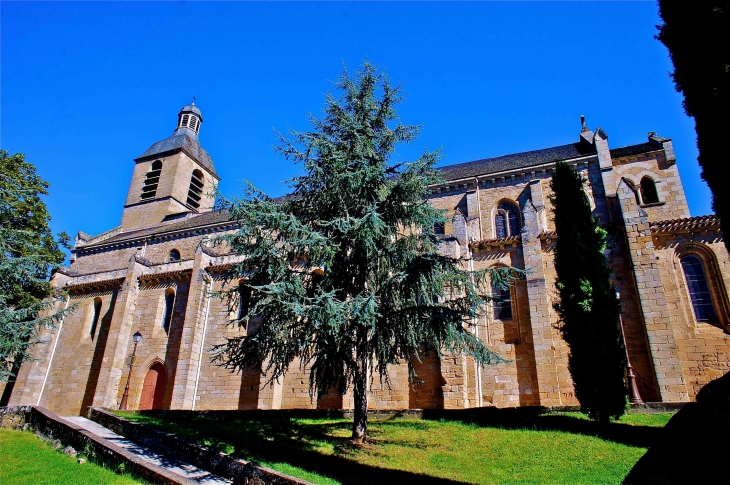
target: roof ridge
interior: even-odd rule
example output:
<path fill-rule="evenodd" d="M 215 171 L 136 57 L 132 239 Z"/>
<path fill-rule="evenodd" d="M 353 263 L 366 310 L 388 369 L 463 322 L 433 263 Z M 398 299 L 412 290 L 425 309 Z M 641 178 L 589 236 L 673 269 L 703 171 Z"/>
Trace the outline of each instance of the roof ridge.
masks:
<path fill-rule="evenodd" d="M 147 228 L 124 232 L 99 242 L 98 245 L 92 244 L 86 245 L 79 249 L 83 250 L 93 248 L 99 245 L 110 244 L 137 238 L 154 237 L 160 234 L 193 231 L 201 227 L 209 225 L 218 225 L 232 222 L 228 209 L 224 208 L 201 213 L 174 223 L 162 224 Z"/>
<path fill-rule="evenodd" d="M 204 168 L 217 178 L 220 179 L 216 171 L 212 160 L 210 156 L 202 146 L 198 140 L 186 133 L 177 133 L 177 129 L 173 134 L 152 144 L 148 149 L 135 159 L 137 161 L 143 159 L 160 155 L 167 152 L 181 150 L 185 152 L 195 160 Z"/>
<path fill-rule="evenodd" d="M 477 162 L 488 161 L 508 157 L 530 154 L 558 148 L 573 146 L 580 143 L 568 143 L 570 144 L 559 145 L 532 150 L 522 151 L 524 152 L 510 153 L 491 157 L 487 157 L 465 162 L 461 162 L 440 167 L 436 168 L 445 168 L 452 167 L 460 165 L 464 165 Z"/>
<path fill-rule="evenodd" d="M 576 142 L 567 144 L 486 158 L 436 167 L 446 181 L 468 178 L 505 171 L 535 166 L 557 161 L 574 159 L 597 154 L 594 146 L 583 142 Z"/>

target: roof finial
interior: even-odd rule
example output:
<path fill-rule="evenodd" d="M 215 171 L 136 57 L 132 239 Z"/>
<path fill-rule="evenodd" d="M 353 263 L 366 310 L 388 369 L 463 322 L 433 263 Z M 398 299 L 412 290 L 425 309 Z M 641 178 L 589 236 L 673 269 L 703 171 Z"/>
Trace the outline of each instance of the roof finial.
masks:
<path fill-rule="evenodd" d="M 192 105 L 196 105 L 195 104 L 196 99 L 197 99 L 195 94 L 193 94 L 192 98 L 193 100 Z"/>
<path fill-rule="evenodd" d="M 589 131 L 589 130 L 586 124 L 585 116 L 583 115 L 580 116 L 581 122 L 581 132 L 585 132 Z"/>

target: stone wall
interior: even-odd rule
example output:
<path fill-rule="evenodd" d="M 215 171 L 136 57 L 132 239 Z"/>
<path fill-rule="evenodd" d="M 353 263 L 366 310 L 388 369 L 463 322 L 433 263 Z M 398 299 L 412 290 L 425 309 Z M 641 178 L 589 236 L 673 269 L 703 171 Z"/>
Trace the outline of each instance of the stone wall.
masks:
<path fill-rule="evenodd" d="M 647 402 L 655 402 L 660 400 L 651 357 L 650 357 L 644 321 L 632 268 L 632 264 L 628 249 L 624 230 L 620 228 L 614 228 L 608 232 L 606 255 L 613 271 L 612 280 L 620 295 L 622 314 L 622 319 L 629 356 L 639 392 L 642 399 Z"/>
<path fill-rule="evenodd" d="M 212 350 L 215 346 L 225 344 L 229 338 L 238 338 L 246 335 L 245 329 L 234 326 L 231 322 L 237 315 L 228 308 L 227 302 L 212 296 L 206 301 L 208 317 L 208 325 L 205 341 L 202 345 L 203 351 L 196 403 L 196 409 L 257 409 L 259 384 L 263 384 L 260 370 L 252 369 L 240 373 L 231 371 L 211 363 L 213 355 Z M 220 290 L 223 282 L 217 278 L 213 287 L 214 291 Z"/>
<path fill-rule="evenodd" d="M 127 242 L 102 247 L 85 249 L 82 254 L 77 256 L 72 266 L 75 271 L 81 274 L 98 273 L 127 267 L 131 258 L 137 255 L 154 265 L 168 263 L 171 250 L 177 250 L 180 254 L 181 261 L 194 260 L 197 249 L 201 242 L 201 236 L 197 234 L 187 233 L 185 234 L 166 237 L 159 237 L 151 238 L 147 241 Z"/>
<path fill-rule="evenodd" d="M 614 168 L 617 179 L 621 177 L 626 178 L 639 190 L 641 178 L 648 176 L 655 182 L 659 198 L 659 204 L 642 204 L 641 208 L 645 211 L 650 222 L 656 221 L 689 217 L 690 214 L 686 198 L 675 160 L 668 162 L 663 149 L 652 152 L 628 157 L 621 157 L 613 160 Z"/>
<path fill-rule="evenodd" d="M 664 235 L 655 235 L 653 239 L 656 247 L 657 264 L 661 272 L 661 283 L 665 291 L 667 306 L 673 337 L 677 344 L 677 357 L 679 358 L 689 398 L 694 399 L 702 386 L 730 371 L 730 317 L 727 290 L 730 284 L 730 259 L 719 232 L 701 230 Z M 685 277 L 680 262 L 680 256 L 689 253 L 700 256 L 704 265 L 718 318 L 718 322 L 700 322 L 696 320 L 687 289 Z"/>
<path fill-rule="evenodd" d="M 217 180 L 206 168 L 200 165 L 182 151 L 168 155 L 148 160 L 141 160 L 136 163 L 133 173 L 122 217 L 121 225 L 125 231 L 147 228 L 160 224 L 167 215 L 189 211 L 186 205 L 193 170 L 201 170 L 204 174 L 204 184 L 199 212 L 211 210 L 214 204 L 214 198 L 213 194 L 217 185 Z M 147 201 L 141 201 L 140 197 L 146 176 L 149 171 L 154 160 L 160 160 L 162 164 L 162 171 L 154 198 Z"/>

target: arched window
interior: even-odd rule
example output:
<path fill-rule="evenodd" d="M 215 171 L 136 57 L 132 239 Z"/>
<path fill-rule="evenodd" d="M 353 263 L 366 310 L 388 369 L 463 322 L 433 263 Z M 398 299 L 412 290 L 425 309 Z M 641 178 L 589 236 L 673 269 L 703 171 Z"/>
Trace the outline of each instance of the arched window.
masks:
<path fill-rule="evenodd" d="M 643 203 L 646 204 L 658 203 L 659 199 L 657 190 L 655 182 L 649 176 L 644 176 L 641 180 L 640 184 L 641 188 L 641 194 Z"/>
<path fill-rule="evenodd" d="M 504 201 L 498 204 L 495 216 L 495 237 L 501 238 L 518 235 L 520 232 L 520 218 L 518 206 L 510 202 Z"/>
<path fill-rule="evenodd" d="M 180 126 L 183 127 L 187 127 L 188 123 L 189 115 L 185 114 L 187 115 L 183 115 L 182 120 Z"/>
<path fill-rule="evenodd" d="M 157 160 L 151 163 L 150 172 L 147 172 L 142 191 L 141 198 L 143 200 L 154 198 L 158 185 L 163 162 Z"/>
<path fill-rule="evenodd" d="M 191 177 L 191 181 L 187 201 L 187 205 L 195 209 L 199 208 L 203 189 L 204 185 L 204 178 L 203 173 L 199 170 L 194 170 Z"/>
<path fill-rule="evenodd" d="M 713 302 L 708 281 L 702 260 L 696 255 L 692 254 L 688 254 L 680 258 L 683 271 L 685 275 L 686 282 L 695 317 L 698 322 L 704 322 L 713 323 L 717 322 L 717 316 Z"/>
<path fill-rule="evenodd" d="M 173 289 L 168 289 L 165 295 L 165 309 L 162 324 L 162 326 L 166 334 L 169 334 L 169 331 L 173 314 L 175 299 L 175 293 Z"/>
<path fill-rule="evenodd" d="M 251 306 L 252 300 L 252 290 L 241 283 L 239 286 L 239 298 L 237 314 L 237 319 L 240 320 L 247 316 L 249 312 Z"/>
<path fill-rule="evenodd" d="M 101 298 L 94 298 L 93 307 L 93 311 L 90 328 L 89 335 L 93 341 L 96 331 L 100 317 L 102 302 Z"/>
<path fill-rule="evenodd" d="M 169 254 L 168 257 L 168 262 L 170 263 L 175 262 L 179 262 L 181 258 L 180 253 L 177 249 L 172 249 Z"/>
<path fill-rule="evenodd" d="M 508 321 L 513 319 L 512 311 L 512 307 L 510 287 L 509 286 L 505 287 L 494 282 L 491 284 L 491 295 L 493 299 L 493 305 L 494 313 L 493 318 L 496 320 Z"/>
<path fill-rule="evenodd" d="M 189 127 L 194 130 L 196 129 L 196 125 L 197 119 L 195 116 L 192 116 L 190 120 Z"/>

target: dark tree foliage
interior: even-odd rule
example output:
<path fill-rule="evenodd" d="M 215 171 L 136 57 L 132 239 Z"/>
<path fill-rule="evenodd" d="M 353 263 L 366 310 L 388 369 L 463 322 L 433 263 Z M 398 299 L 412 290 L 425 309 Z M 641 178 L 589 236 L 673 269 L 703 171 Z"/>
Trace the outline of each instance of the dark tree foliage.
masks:
<path fill-rule="evenodd" d="M 560 330 L 570 349 L 569 366 L 577 398 L 583 410 L 593 419 L 604 421 L 621 416 L 627 408 L 627 392 L 624 380 L 626 361 L 619 325 L 620 307 L 615 288 L 610 280 L 611 271 L 604 253 L 606 242 L 606 231 L 598 226 L 598 221 L 592 217 L 590 205 L 583 188 L 584 179 L 567 164 L 558 163 L 551 181 L 553 207 L 556 231 L 558 236 L 555 248 L 556 284 L 561 299 L 554 304 L 560 318 Z"/>
<path fill-rule="evenodd" d="M 49 227 L 50 217 L 40 195 L 47 195 L 48 183 L 42 180 L 37 174 L 34 166 L 26 161 L 23 154 L 9 155 L 6 151 L 0 150 L 0 380 L 9 380 L 21 363 L 30 359 L 29 348 L 38 341 L 38 333 L 43 328 L 51 325 L 71 309 L 50 314 L 46 311 L 54 304 L 48 299 L 51 295 L 49 280 L 51 270 L 63 262 L 65 257 L 58 244 L 67 245 L 68 236 L 62 233 L 56 241 Z"/>
<path fill-rule="evenodd" d="M 702 177 L 707 183 L 713 193 L 713 209 L 720 218 L 723 232 L 727 234 L 730 229 L 730 194 L 726 189 L 726 180 L 730 179 L 730 165 L 726 163 L 727 135 L 730 129 L 730 28 L 730 1 L 686 2 L 660 0 L 659 11 L 664 23 L 658 27 L 660 33 L 655 37 L 667 47 L 674 66 L 673 77 L 677 91 L 685 95 L 683 105 L 687 115 L 694 117 L 695 121 L 699 155 L 698 161 L 702 169 Z M 727 237 L 724 244 L 730 249 Z"/>
<path fill-rule="evenodd" d="M 275 201 L 250 186 L 242 199 L 233 201 L 230 211 L 241 227 L 237 232 L 219 238 L 217 242 L 246 257 L 228 273 L 229 282 L 248 278 L 243 288 L 235 288 L 227 295 L 234 298 L 252 292 L 251 309 L 237 322 L 245 326 L 254 314 L 260 324 L 245 337 L 233 339 L 217 349 L 216 362 L 232 369 L 261 368 L 270 380 L 281 378 L 295 359 L 310 369 L 310 391 L 319 398 L 333 389 L 342 395 L 351 388 L 355 403 L 353 442 L 364 441 L 367 429 L 367 380 L 373 372 L 388 383 L 388 364 L 408 362 L 412 380 L 416 378 L 411 361 L 431 351 L 471 354 L 480 364 L 495 364 L 501 360 L 475 337 L 469 326 L 485 310 L 490 300 L 481 290 L 488 287 L 491 278 L 506 286 L 515 273 L 509 269 L 470 272 L 458 268 L 458 260 L 438 254 L 440 240 L 433 227 L 445 221 L 441 211 L 428 205 L 429 185 L 440 181 L 434 166 L 440 153 L 427 151 L 417 161 L 395 163 L 391 160 L 396 144 L 414 140 L 420 127 L 397 123 L 396 105 L 401 101 L 401 87 L 394 87 L 373 65 L 366 62 L 354 78 L 345 71 L 335 83 L 341 96 L 326 95 L 323 120 L 311 117 L 312 132 L 291 131 L 292 140 L 282 137 L 278 153 L 304 166 L 305 174 L 289 181 L 293 193 Z"/>

